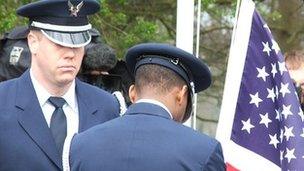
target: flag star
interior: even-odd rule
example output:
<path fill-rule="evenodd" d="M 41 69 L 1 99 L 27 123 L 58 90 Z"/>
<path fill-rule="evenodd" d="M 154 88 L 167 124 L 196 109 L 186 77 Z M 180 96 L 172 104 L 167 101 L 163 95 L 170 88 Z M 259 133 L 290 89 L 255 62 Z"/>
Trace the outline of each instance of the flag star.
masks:
<path fill-rule="evenodd" d="M 264 43 L 265 42 L 262 42 L 263 46 L 263 52 L 266 52 L 268 56 L 270 56 L 271 48 L 270 50 L 269 43 L 268 42 Z"/>
<path fill-rule="evenodd" d="M 267 98 L 269 98 L 274 102 L 276 96 L 274 90 L 274 88 L 270 89 L 267 88 L 268 93 Z"/>
<path fill-rule="evenodd" d="M 302 134 L 299 135 L 304 138 L 304 128 L 302 128 Z"/>
<path fill-rule="evenodd" d="M 291 159 L 296 159 L 295 155 L 294 154 L 295 148 L 294 148 L 290 150 L 287 148 L 286 149 L 285 159 L 286 157 L 288 159 L 288 163 L 290 163 Z"/>
<path fill-rule="evenodd" d="M 251 99 L 250 104 L 255 104 L 257 108 L 258 106 L 259 108 L 259 103 L 263 101 L 263 100 L 259 98 L 258 92 L 254 95 L 250 94 Z"/>
<path fill-rule="evenodd" d="M 268 113 L 265 113 L 265 115 L 260 114 L 261 119 L 262 120 L 258 123 L 263 124 L 267 127 L 265 128 L 268 128 L 268 124 L 272 122 L 269 118 L 268 115 Z"/>
<path fill-rule="evenodd" d="M 250 134 L 251 129 L 255 127 L 250 123 L 250 117 L 247 121 L 243 121 L 242 119 L 243 126 L 241 130 L 245 130 Z"/>
<path fill-rule="evenodd" d="M 302 122 L 304 122 L 304 115 L 302 110 L 300 106 L 299 109 L 299 113 L 298 114 L 301 118 Z"/>
<path fill-rule="evenodd" d="M 269 135 L 270 139 L 269 145 L 273 145 L 277 150 L 277 144 L 280 143 L 277 138 L 277 134 L 274 134 L 273 137 L 270 133 Z"/>
<path fill-rule="evenodd" d="M 260 69 L 261 68 L 256 67 L 258 68 L 256 68 L 258 72 L 257 78 L 261 78 L 265 81 L 266 81 L 266 77 L 270 75 L 265 71 L 265 65 L 264 67 Z"/>
<path fill-rule="evenodd" d="M 272 40 L 272 48 L 276 53 L 277 55 L 278 53 L 280 50 L 280 49 L 277 42 L 273 39 Z"/>
<path fill-rule="evenodd" d="M 288 141 L 290 137 L 295 137 L 295 136 L 292 131 L 293 129 L 293 127 L 287 128 L 289 127 L 284 126 L 285 130 L 284 135 L 285 136 L 287 141 Z"/>
<path fill-rule="evenodd" d="M 276 118 L 274 119 L 278 119 L 276 120 L 281 121 L 281 115 L 279 111 L 275 109 L 276 114 Z"/>
<path fill-rule="evenodd" d="M 286 106 L 284 105 L 283 104 L 283 109 L 281 113 L 283 113 L 281 114 L 285 116 L 284 117 L 286 120 L 288 116 L 293 114 L 290 109 L 291 107 L 291 105 Z"/>
<path fill-rule="evenodd" d="M 276 63 L 272 63 L 274 64 L 271 63 L 272 69 L 271 72 L 273 76 L 274 79 L 275 75 L 276 73 L 277 75 L 277 72 Z"/>
<path fill-rule="evenodd" d="M 283 97 L 284 97 L 286 93 L 290 93 L 290 90 L 288 89 L 289 83 L 283 84 L 282 82 L 281 85 L 280 94 L 281 92 Z"/>
<path fill-rule="evenodd" d="M 282 76 L 284 71 L 287 72 L 287 70 L 285 66 L 285 62 L 278 62 L 279 68 L 279 70 L 281 74 Z"/>

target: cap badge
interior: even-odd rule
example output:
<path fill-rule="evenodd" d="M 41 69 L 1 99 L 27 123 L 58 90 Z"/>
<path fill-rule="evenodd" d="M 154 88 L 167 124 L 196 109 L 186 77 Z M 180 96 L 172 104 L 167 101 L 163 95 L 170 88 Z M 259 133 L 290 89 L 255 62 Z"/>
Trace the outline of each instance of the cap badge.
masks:
<path fill-rule="evenodd" d="M 69 11 L 72 13 L 69 15 L 77 17 L 78 12 L 79 12 L 83 5 L 84 4 L 82 0 L 76 7 L 69 1 L 71 0 L 68 0 Z"/>
<path fill-rule="evenodd" d="M 175 58 L 177 59 L 171 59 L 170 61 L 175 65 L 177 65 L 179 62 L 179 58 Z"/>

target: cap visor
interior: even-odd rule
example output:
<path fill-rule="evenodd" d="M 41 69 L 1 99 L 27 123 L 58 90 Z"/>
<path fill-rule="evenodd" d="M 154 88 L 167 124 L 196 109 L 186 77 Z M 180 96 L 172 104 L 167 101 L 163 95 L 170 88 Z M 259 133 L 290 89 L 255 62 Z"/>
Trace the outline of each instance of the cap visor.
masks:
<path fill-rule="evenodd" d="M 89 44 L 91 40 L 91 36 L 89 32 L 88 31 L 80 32 L 76 32 L 68 33 L 60 32 L 45 30 L 41 30 L 44 35 L 50 40 L 55 43 L 63 46 L 68 47 L 74 48 L 83 47 L 88 44 Z"/>

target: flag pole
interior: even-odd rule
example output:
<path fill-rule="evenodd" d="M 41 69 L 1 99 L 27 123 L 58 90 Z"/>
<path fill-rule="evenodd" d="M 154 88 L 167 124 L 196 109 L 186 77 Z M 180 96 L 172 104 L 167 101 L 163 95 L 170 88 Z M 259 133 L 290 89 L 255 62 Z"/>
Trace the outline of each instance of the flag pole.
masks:
<path fill-rule="evenodd" d="M 197 17 L 196 34 L 196 48 L 195 55 L 198 59 L 200 55 L 199 56 L 200 42 L 200 32 L 201 16 L 201 0 L 198 0 L 197 13 Z M 192 119 L 191 117 L 192 121 L 192 124 L 194 129 L 198 128 L 196 126 L 197 110 L 197 93 L 195 93 L 194 98 L 193 111 L 194 111 Z"/>
<path fill-rule="evenodd" d="M 239 17 L 240 8 L 240 4 L 242 0 L 237 0 L 236 12 L 235 15 L 234 20 L 235 18 L 234 23 L 233 29 L 234 27 L 232 34 L 232 38 L 230 46 L 230 49 L 234 41 L 235 35 L 237 24 L 237 20 Z"/>
<path fill-rule="evenodd" d="M 227 131 L 231 129 L 232 125 L 226 123 L 228 119 L 230 121 L 227 123 L 230 123 L 231 117 L 227 115 L 234 112 L 234 108 L 228 104 L 232 103 L 231 98 L 235 102 L 237 97 L 236 92 L 239 91 L 232 87 L 238 87 L 241 85 L 237 84 L 237 86 L 235 81 L 232 81 L 237 75 L 240 80 L 242 69 L 239 67 L 244 65 L 242 60 L 239 59 L 240 56 L 244 56 L 246 52 L 244 51 L 241 52 L 238 47 L 241 45 L 243 50 L 248 50 L 244 47 L 244 42 L 248 42 L 249 38 L 249 36 L 244 39 L 245 37 L 241 39 L 235 35 L 239 32 L 242 34 L 249 31 L 249 28 L 239 27 L 238 28 L 239 19 L 243 22 L 246 20 L 242 19 L 239 18 L 244 16 L 239 16 L 240 10 L 240 4 L 242 0 L 238 0 L 237 2 L 237 6 L 235 16 L 234 24 L 231 41 L 228 61 L 226 74 L 224 90 L 223 95 L 221 108 L 220 115 L 218 122 L 218 128 L 216 132 L 216 138 L 220 141 L 224 141 L 224 139 L 229 139 L 229 135 Z M 222 130 L 220 130 L 219 127 L 226 127 Z M 231 95 L 234 91 L 233 95 L 233 98 Z M 246 33 L 246 35 L 248 34 L 250 33 Z"/>
<path fill-rule="evenodd" d="M 193 54 L 193 46 L 194 26 L 194 0 L 177 0 L 177 14 L 176 35 L 176 47 L 180 48 L 192 54 Z M 193 115 L 191 118 L 187 120 L 184 124 L 192 128 L 195 128 L 195 118 Z"/>

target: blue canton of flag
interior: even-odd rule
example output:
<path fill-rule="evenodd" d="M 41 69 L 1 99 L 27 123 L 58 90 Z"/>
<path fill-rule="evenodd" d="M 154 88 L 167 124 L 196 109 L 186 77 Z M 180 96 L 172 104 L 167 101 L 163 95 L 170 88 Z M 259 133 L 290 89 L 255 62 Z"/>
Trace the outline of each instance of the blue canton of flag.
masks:
<path fill-rule="evenodd" d="M 262 156 L 276 164 L 284 170 L 304 170 L 304 116 L 300 106 L 296 92 L 285 65 L 284 59 L 276 42 L 273 38 L 269 29 L 257 11 L 254 11 L 253 16 L 251 31 L 241 84 L 237 102 L 236 110 L 232 129 L 231 140 L 239 145 L 252 151 Z"/>

